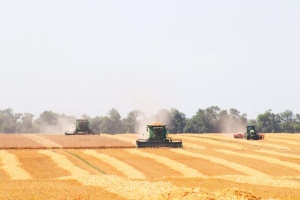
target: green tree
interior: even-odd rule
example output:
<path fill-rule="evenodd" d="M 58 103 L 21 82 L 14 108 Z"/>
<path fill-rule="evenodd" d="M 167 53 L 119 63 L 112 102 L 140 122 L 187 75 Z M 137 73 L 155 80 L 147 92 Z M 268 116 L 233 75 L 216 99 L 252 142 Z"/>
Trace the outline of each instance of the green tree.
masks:
<path fill-rule="evenodd" d="M 55 113 L 51 111 L 44 111 L 37 119 L 33 121 L 33 123 L 32 128 L 30 132 L 39 133 L 62 133 L 66 131 L 67 131 L 74 122 L 76 118 L 73 116 L 69 116 L 62 114 Z"/>
<path fill-rule="evenodd" d="M 121 117 L 119 113 L 116 109 L 112 108 L 114 109 L 111 109 L 108 113 L 109 118 L 112 124 L 112 126 L 110 128 L 109 133 L 119 133 L 123 132 L 123 125 L 121 119 Z"/>
<path fill-rule="evenodd" d="M 91 122 L 91 127 L 95 133 L 102 133 L 101 126 L 103 119 L 103 117 L 95 116 L 97 117 L 92 118 L 90 124 Z"/>
<path fill-rule="evenodd" d="M 230 125 L 230 132 L 240 132 L 245 130 L 246 129 L 247 119 L 247 115 L 245 114 L 241 114 L 237 109 L 233 108 L 232 107 L 229 111 Z"/>
<path fill-rule="evenodd" d="M 171 108 L 170 112 L 170 116 L 171 118 L 170 123 L 168 127 L 168 131 L 171 133 L 183 133 L 187 122 L 187 119 L 184 113 L 180 112 L 176 109 L 175 108 Z"/>
<path fill-rule="evenodd" d="M 19 121 L 22 115 L 21 113 L 14 113 L 12 109 L 8 108 L 9 109 L 1 110 L 0 111 L 0 132 L 5 133 L 15 133 L 18 129 L 20 126 L 20 121 Z"/>
<path fill-rule="evenodd" d="M 221 111 L 219 107 L 215 106 L 212 106 L 205 109 L 205 120 L 204 122 L 206 126 L 208 131 L 207 133 L 213 133 L 218 132 L 218 128 L 219 116 L 220 111 Z"/>
<path fill-rule="evenodd" d="M 201 124 L 200 123 L 198 117 L 199 119 L 199 112 L 202 112 L 202 110 L 198 110 L 197 114 L 188 119 L 187 120 L 186 126 L 184 128 L 184 132 L 187 133 L 202 133 L 202 131 L 200 127 L 203 125 Z"/>
<path fill-rule="evenodd" d="M 113 122 L 112 121 L 108 116 L 104 116 L 104 118 L 103 116 L 101 120 L 100 131 L 102 133 L 116 133 L 113 131 L 115 131 Z"/>
<path fill-rule="evenodd" d="M 291 110 L 287 110 L 279 114 L 281 122 L 281 127 L 282 131 L 289 133 L 293 133 L 294 131 L 294 125 L 293 127 L 294 117 L 293 112 Z"/>
<path fill-rule="evenodd" d="M 257 120 L 258 131 L 262 132 L 263 133 L 274 133 L 279 132 L 281 131 L 280 126 L 280 121 L 281 123 L 280 116 L 277 114 L 272 113 L 272 110 L 267 110 L 265 113 L 261 114 L 258 115 Z"/>
<path fill-rule="evenodd" d="M 187 121 L 184 131 L 186 132 L 195 133 L 210 133 L 215 132 L 219 129 L 218 128 L 217 124 L 219 120 L 218 116 L 219 117 L 220 108 L 216 106 L 211 106 L 213 107 L 209 107 L 204 110 L 203 109 L 199 109 L 196 114 L 197 115 L 192 116 L 192 118 L 188 120 Z"/>
<path fill-rule="evenodd" d="M 34 115 L 30 113 L 25 113 L 21 118 L 21 126 L 18 132 L 23 133 L 29 133 L 33 131 L 34 131 L 33 128 L 33 119 Z"/>
<path fill-rule="evenodd" d="M 44 111 L 40 116 L 40 121 L 41 119 L 42 123 L 49 125 L 56 125 L 58 121 L 58 119 L 57 114 L 51 111 Z"/>
<path fill-rule="evenodd" d="M 256 126 L 257 128 L 257 120 L 255 119 L 249 119 L 247 123 L 247 125 L 252 126 Z"/>
<path fill-rule="evenodd" d="M 127 116 L 127 117 L 122 120 L 124 131 L 126 133 L 136 133 L 136 128 L 138 124 L 139 119 L 143 114 L 142 112 L 138 110 L 134 110 L 134 111 L 129 112 Z"/>
<path fill-rule="evenodd" d="M 36 119 L 33 123 L 33 128 L 35 132 L 49 132 L 48 126 L 49 127 L 57 125 L 58 121 L 58 119 L 57 114 L 51 111 L 45 111 L 41 114 L 40 114 L 39 118 Z"/>
<path fill-rule="evenodd" d="M 219 113 L 219 121 L 217 123 L 217 127 L 218 131 L 216 132 L 227 133 L 231 132 L 230 121 L 230 117 L 227 111 L 228 110 L 221 110 Z"/>
<path fill-rule="evenodd" d="M 295 133 L 300 133 L 300 114 L 295 114 L 294 119 L 292 125 L 293 125 L 293 129 Z"/>

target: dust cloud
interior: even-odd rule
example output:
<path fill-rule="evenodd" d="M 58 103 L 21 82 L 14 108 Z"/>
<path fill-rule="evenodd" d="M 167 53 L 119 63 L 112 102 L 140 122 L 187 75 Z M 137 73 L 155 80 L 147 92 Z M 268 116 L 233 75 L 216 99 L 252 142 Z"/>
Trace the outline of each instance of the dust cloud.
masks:
<path fill-rule="evenodd" d="M 135 128 L 135 131 L 137 134 L 138 139 L 148 139 L 149 137 L 149 135 L 146 129 L 147 125 L 150 125 L 156 122 L 167 125 L 167 128 L 171 121 L 171 117 L 169 113 L 164 111 L 165 110 L 162 110 L 158 112 L 158 114 L 147 117 L 147 115 L 144 115 L 138 122 Z"/>
<path fill-rule="evenodd" d="M 221 133 L 227 136 L 231 137 L 231 134 L 240 133 L 244 133 L 246 129 L 246 123 L 238 120 L 227 119 L 225 120 L 220 121 L 220 129 Z"/>
<path fill-rule="evenodd" d="M 58 117 L 57 122 L 55 125 L 43 124 L 40 125 L 40 131 L 43 133 L 48 133 L 63 134 L 67 131 L 71 131 L 75 130 L 75 126 L 74 121 L 75 123 L 75 119 L 71 119 L 62 117 Z"/>

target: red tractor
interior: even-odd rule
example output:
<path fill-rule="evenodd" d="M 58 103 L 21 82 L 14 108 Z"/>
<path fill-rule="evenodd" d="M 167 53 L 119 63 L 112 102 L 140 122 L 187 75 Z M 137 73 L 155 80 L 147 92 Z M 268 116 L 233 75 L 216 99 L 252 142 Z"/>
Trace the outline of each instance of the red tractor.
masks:
<path fill-rule="evenodd" d="M 259 140 L 264 139 L 265 135 L 263 134 L 259 134 L 256 130 L 255 126 L 246 126 L 247 130 L 247 132 L 243 134 L 234 134 L 234 138 L 238 139 L 242 139 L 244 138 L 248 140 Z"/>

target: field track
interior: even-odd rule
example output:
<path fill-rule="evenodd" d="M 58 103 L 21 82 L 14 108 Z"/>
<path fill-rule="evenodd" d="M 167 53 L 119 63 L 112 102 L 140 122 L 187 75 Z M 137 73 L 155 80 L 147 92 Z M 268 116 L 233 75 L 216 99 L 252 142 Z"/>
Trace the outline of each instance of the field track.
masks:
<path fill-rule="evenodd" d="M 231 134 L 184 134 L 172 135 L 172 137 L 182 139 L 184 148 L 180 149 L 155 148 L 141 149 L 135 148 L 136 135 L 132 134 L 68 136 L 56 134 L 0 134 L 0 199 L 146 199 L 240 199 L 300 199 L 300 134 L 266 134 L 265 140 L 253 141 L 233 138 Z"/>

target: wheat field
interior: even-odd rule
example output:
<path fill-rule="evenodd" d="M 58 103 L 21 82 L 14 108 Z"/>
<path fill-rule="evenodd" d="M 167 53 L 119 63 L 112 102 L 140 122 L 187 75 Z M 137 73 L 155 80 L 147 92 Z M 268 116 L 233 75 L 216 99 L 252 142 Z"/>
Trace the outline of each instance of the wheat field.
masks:
<path fill-rule="evenodd" d="M 300 199 L 300 134 L 266 134 L 265 140 L 249 141 L 241 139 L 234 139 L 232 134 L 176 134 L 171 137 L 182 139 L 184 148 L 180 149 L 160 148 L 137 149 L 135 145 L 136 135 L 132 134 L 67 136 L 56 134 L 0 134 L 0 199 L 131 199 L 211 199 Z"/>

